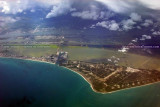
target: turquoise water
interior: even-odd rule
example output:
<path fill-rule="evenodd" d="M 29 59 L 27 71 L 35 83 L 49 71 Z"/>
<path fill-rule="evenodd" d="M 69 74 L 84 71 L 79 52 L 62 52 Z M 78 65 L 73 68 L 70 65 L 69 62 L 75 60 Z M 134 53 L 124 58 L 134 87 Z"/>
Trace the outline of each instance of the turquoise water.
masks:
<path fill-rule="evenodd" d="M 155 84 L 138 88 L 130 89 L 117 92 L 110 94 L 101 94 L 93 92 L 88 83 L 80 76 L 73 72 L 61 67 L 55 65 L 39 62 L 20 60 L 16 59 L 12 59 L 0 58 L 0 107 L 9 107 L 7 106 L 14 107 L 160 107 L 160 83 Z"/>

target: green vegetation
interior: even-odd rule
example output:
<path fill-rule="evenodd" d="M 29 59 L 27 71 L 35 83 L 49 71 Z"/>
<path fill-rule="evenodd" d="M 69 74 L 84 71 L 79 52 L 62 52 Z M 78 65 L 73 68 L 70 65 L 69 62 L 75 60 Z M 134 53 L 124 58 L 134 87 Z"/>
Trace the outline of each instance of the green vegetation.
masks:
<path fill-rule="evenodd" d="M 51 48 L 56 48 L 56 49 L 60 47 L 56 45 L 50 45 Z"/>
<path fill-rule="evenodd" d="M 144 56 L 130 53 L 124 54 L 125 53 L 120 53 L 116 50 L 107 49 L 99 48 L 94 48 L 75 46 L 64 46 L 60 47 L 56 45 L 35 45 L 31 46 L 13 46 L 8 48 L 11 52 L 15 54 L 27 56 L 34 57 L 49 56 L 56 53 L 58 49 L 60 50 L 67 51 L 69 54 L 69 59 L 72 60 L 79 60 L 83 61 L 94 60 L 98 60 L 105 59 L 106 61 L 113 56 L 114 56 L 121 59 L 120 60 L 118 64 L 122 66 L 129 66 L 135 68 L 142 68 L 155 69 L 160 70 L 160 64 L 158 58 Z"/>

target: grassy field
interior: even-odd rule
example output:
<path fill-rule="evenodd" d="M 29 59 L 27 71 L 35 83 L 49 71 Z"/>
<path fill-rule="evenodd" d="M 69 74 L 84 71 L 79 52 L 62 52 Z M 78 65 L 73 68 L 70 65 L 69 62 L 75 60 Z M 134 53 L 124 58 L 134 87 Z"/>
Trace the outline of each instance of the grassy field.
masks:
<path fill-rule="evenodd" d="M 39 46 L 19 46 L 11 47 L 7 50 L 10 50 L 16 54 L 28 56 L 33 57 L 48 56 L 52 54 L 55 54 L 58 48 L 59 49 L 65 51 L 67 51 L 69 54 L 69 59 L 72 60 L 79 60 L 83 61 L 95 59 L 106 59 L 107 62 L 107 59 L 112 57 L 113 56 L 120 58 L 119 65 L 126 66 L 128 66 L 136 68 L 142 68 L 155 69 L 160 70 L 160 66 L 159 59 L 153 57 L 149 57 L 135 54 L 130 53 L 124 54 L 125 53 L 120 53 L 116 50 L 105 49 L 101 48 L 90 48 L 88 47 L 72 46 L 59 47 L 55 45 L 44 46 L 43 45 Z"/>

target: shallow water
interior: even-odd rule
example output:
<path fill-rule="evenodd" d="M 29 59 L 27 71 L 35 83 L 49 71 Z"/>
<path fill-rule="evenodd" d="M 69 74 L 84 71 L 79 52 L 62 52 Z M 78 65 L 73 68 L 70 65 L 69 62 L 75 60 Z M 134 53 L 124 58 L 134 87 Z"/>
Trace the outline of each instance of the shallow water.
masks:
<path fill-rule="evenodd" d="M 147 86 L 120 91 L 110 94 L 101 94 L 93 92 L 89 85 L 82 77 L 75 73 L 71 71 L 61 67 L 54 65 L 40 62 L 30 61 L 15 59 L 0 58 L 0 107 L 22 107 L 20 106 L 29 107 L 160 107 L 160 83 L 155 84 Z"/>

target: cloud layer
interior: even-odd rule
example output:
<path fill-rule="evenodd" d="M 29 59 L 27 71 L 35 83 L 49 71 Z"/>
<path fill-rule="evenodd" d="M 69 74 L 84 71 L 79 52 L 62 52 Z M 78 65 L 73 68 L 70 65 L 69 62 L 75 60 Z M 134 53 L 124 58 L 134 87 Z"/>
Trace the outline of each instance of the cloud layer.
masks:
<path fill-rule="evenodd" d="M 33 8 L 33 7 L 38 5 L 42 7 L 52 7 L 52 8 L 48 14 L 47 13 L 46 18 L 55 17 L 59 15 L 65 14 L 71 10 L 73 6 L 74 3 L 81 3 L 81 1 L 79 0 L 41 0 L 4 0 L 0 0 L 0 11 L 3 13 L 8 14 L 12 14 L 21 13 L 25 10 Z M 144 7 L 157 10 L 160 10 L 160 1 L 158 0 L 151 0 L 153 1 L 145 0 L 91 0 L 93 1 L 87 0 L 85 4 L 89 3 L 87 1 L 92 2 L 97 2 L 107 6 L 105 7 L 115 12 L 120 13 L 132 12 L 139 8 Z M 78 11 L 72 14 L 72 16 L 80 17 L 84 19 L 95 19 L 93 20 L 100 18 L 105 13 L 102 13 L 102 15 L 99 11 L 91 10 L 92 9 L 88 10 Z M 137 16 L 136 15 L 136 14 L 133 14 L 133 17 L 141 18 Z M 97 6 L 96 8 L 101 8 Z M 100 14 L 97 14 L 98 11 Z M 138 20 L 140 19 L 136 19 L 134 20 Z"/>
<path fill-rule="evenodd" d="M 95 0 L 102 3 L 108 7 L 110 9 L 116 12 L 121 13 L 128 12 L 126 11 L 131 11 L 135 10 L 138 6 L 143 6 L 147 8 L 158 10 L 160 10 L 160 1 L 158 0 L 151 0 L 153 1 L 145 0 Z"/>

